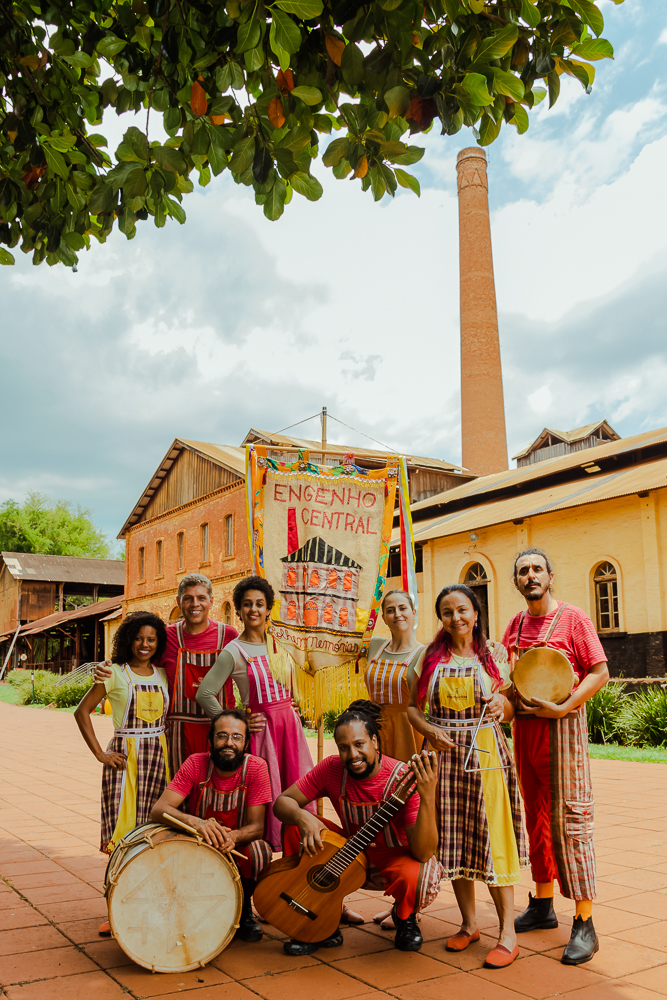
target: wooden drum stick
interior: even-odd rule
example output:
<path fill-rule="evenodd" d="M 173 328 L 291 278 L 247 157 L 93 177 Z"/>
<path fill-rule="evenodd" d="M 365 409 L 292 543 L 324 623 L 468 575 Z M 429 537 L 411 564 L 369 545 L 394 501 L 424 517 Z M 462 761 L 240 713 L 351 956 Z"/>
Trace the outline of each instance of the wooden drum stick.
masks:
<path fill-rule="evenodd" d="M 170 814 L 163 813 L 163 818 L 171 823 L 175 824 L 191 834 L 197 837 L 197 831 L 187 823 Z M 246 856 L 233 849 L 229 852 L 224 853 L 230 853 L 244 860 L 247 860 Z"/>

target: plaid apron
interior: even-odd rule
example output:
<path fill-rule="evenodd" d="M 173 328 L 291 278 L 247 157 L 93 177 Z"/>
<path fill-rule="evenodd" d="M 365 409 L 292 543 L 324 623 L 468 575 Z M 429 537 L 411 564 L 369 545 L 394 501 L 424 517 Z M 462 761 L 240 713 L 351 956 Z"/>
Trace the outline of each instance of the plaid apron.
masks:
<path fill-rule="evenodd" d="M 407 716 L 407 709 L 410 691 L 407 678 L 410 664 L 418 655 L 422 645 L 409 652 L 404 660 L 399 661 L 380 656 L 391 640 L 387 640 L 368 664 L 365 673 L 365 681 L 370 699 L 382 706 L 382 715 L 380 721 L 382 748 L 384 753 L 395 759 L 407 762 L 414 754 L 419 752 L 424 742 L 423 737 L 412 728 Z"/>
<path fill-rule="evenodd" d="M 517 776 L 501 725 L 491 720 L 483 721 L 476 738 L 476 745 L 487 752 L 480 754 L 472 752 L 466 771 L 465 762 L 483 706 L 481 698 L 488 696 L 481 662 L 477 656 L 462 664 L 441 662 L 434 671 L 429 690 L 429 722 L 441 728 L 458 746 L 439 753 L 439 853 L 445 879 L 480 880 L 491 886 L 505 886 L 520 882 L 520 869 L 528 864 Z"/>
<path fill-rule="evenodd" d="M 211 720 L 196 701 L 196 694 L 201 682 L 216 661 L 224 645 L 225 624 L 218 622 L 217 648 L 213 651 L 196 651 L 185 647 L 183 632 L 183 622 L 179 621 L 176 626 L 178 642 L 178 650 L 171 710 L 168 720 L 168 741 L 171 772 L 174 776 L 189 755 L 208 751 L 208 733 Z M 235 701 L 231 677 L 217 696 L 221 708 L 234 707 Z"/>
<path fill-rule="evenodd" d="M 127 757 L 126 769 L 121 771 L 108 766 L 103 767 L 101 799 L 102 821 L 100 850 L 111 854 L 122 837 L 135 827 L 149 821 L 151 809 L 170 781 L 165 730 L 165 720 L 169 705 L 168 691 L 156 671 L 142 683 L 135 683 L 127 663 L 123 668 L 129 684 L 128 698 L 121 729 L 116 729 L 107 747 L 107 752 L 125 753 Z"/>
<path fill-rule="evenodd" d="M 214 817 L 221 825 L 233 830 L 243 827 L 246 821 L 247 780 L 248 758 L 246 755 L 242 767 L 240 784 L 229 792 L 219 792 L 212 783 L 214 766 L 211 759 L 205 781 L 200 784 L 196 803 L 191 810 L 192 814 L 203 819 Z M 248 844 L 234 848 L 246 856 L 246 861 L 234 859 L 243 877 L 256 881 L 264 868 L 271 862 L 272 854 L 271 846 L 264 840 L 257 840 Z M 192 804 L 195 793 L 193 791 Z"/>
<path fill-rule="evenodd" d="M 557 878 L 562 896 L 576 900 L 593 900 L 596 895 L 596 866 L 593 836 L 594 824 L 594 802 L 590 770 L 586 706 L 583 705 L 559 720 L 516 715 L 514 722 L 514 747 L 524 803 L 529 840 L 532 874 L 535 882 L 548 882 Z M 515 644 L 511 652 L 512 665 L 533 646 L 520 647 L 519 642 L 526 610 L 520 620 Z M 562 604 L 556 613 L 539 647 L 547 646 L 566 605 Z"/>

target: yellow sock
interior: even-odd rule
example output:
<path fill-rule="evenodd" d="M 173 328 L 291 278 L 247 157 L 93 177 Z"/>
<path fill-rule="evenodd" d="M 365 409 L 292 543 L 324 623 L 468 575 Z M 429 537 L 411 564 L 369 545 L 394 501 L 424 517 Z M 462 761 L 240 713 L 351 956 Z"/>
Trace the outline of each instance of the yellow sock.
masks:
<path fill-rule="evenodd" d="M 536 898 L 553 898 L 554 892 L 554 883 L 553 880 L 545 883 L 536 883 Z"/>
<path fill-rule="evenodd" d="M 590 900 L 584 900 L 582 901 L 577 901 L 576 904 L 575 918 L 580 917 L 584 920 L 591 919 L 593 902 Z"/>

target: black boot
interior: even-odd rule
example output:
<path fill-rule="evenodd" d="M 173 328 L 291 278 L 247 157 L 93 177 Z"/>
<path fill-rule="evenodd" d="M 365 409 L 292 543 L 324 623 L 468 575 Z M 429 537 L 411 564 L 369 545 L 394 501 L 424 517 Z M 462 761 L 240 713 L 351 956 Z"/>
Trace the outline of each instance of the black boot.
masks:
<path fill-rule="evenodd" d="M 576 916 L 574 920 L 570 939 L 562 954 L 561 963 L 569 965 L 578 965 L 590 961 L 599 949 L 599 941 L 591 918 L 585 920 L 580 916 Z"/>
<path fill-rule="evenodd" d="M 256 942 L 262 939 L 263 935 L 262 929 L 255 919 L 252 910 L 252 894 L 256 885 L 255 881 L 241 877 L 243 893 L 243 902 L 239 925 L 234 938 L 247 942 Z"/>
<path fill-rule="evenodd" d="M 536 898 L 529 892 L 529 904 L 525 911 L 514 919 L 515 933 L 522 933 L 539 929 L 553 929 L 558 927 L 558 920 L 553 905 L 553 898 Z"/>
<path fill-rule="evenodd" d="M 283 942 L 283 949 L 285 954 L 298 957 L 310 955 L 320 948 L 334 948 L 343 945 L 343 935 L 338 928 L 335 933 L 325 940 L 318 942 L 302 942 L 295 939 Z"/>
<path fill-rule="evenodd" d="M 397 916 L 395 903 L 392 912 L 392 917 L 396 927 L 395 942 L 395 947 L 403 951 L 410 951 L 415 952 L 420 950 L 424 942 L 417 923 L 416 914 L 412 914 L 406 919 L 401 919 Z"/>

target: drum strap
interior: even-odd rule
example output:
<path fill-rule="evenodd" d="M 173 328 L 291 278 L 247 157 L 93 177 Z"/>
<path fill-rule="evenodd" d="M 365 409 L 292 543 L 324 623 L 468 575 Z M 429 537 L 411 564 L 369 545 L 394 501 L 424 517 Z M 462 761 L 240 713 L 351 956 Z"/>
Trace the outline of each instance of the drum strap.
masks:
<path fill-rule="evenodd" d="M 565 602 L 557 610 L 545 636 L 540 642 L 546 644 L 550 638 L 562 614 L 568 606 Z M 524 621 L 527 614 L 527 609 L 522 612 L 519 624 L 516 639 L 514 644 L 518 652 L 520 637 Z"/>

